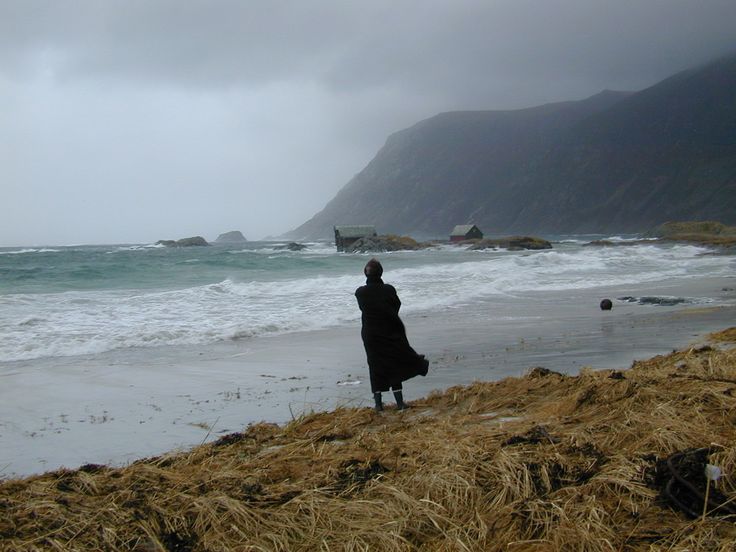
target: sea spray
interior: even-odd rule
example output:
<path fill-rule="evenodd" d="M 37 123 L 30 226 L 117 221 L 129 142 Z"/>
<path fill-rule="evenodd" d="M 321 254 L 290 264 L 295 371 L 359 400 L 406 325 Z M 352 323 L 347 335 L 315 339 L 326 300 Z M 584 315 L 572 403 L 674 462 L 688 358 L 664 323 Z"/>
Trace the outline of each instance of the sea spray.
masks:
<path fill-rule="evenodd" d="M 139 245 L 4 250 L 0 262 L 0 362 L 97 353 L 123 348 L 212 343 L 289 332 L 314 330 L 347 324 L 359 325 L 359 313 L 352 292 L 363 283 L 362 268 L 369 255 L 338 254 L 330 244 L 318 243 L 298 252 L 282 249 L 280 243 L 250 243 L 246 246 L 171 249 Z M 555 243 L 555 250 L 538 252 L 494 250 L 475 252 L 448 246 L 417 252 L 401 252 L 379 255 L 385 267 L 384 279 L 396 287 L 403 302 L 402 314 L 435 315 L 479 300 L 512 298 L 523 306 L 532 293 L 637 285 L 662 281 L 734 274 L 734 255 L 706 255 L 708 249 L 679 245 L 636 245 L 619 248 L 594 248 L 572 243 Z"/>

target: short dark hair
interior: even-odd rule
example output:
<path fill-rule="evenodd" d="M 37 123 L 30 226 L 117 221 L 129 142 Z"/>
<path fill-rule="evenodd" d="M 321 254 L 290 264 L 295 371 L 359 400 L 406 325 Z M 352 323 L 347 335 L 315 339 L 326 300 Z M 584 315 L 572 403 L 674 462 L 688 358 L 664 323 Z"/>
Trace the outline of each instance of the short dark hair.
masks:
<path fill-rule="evenodd" d="M 380 262 L 374 258 L 370 259 L 364 268 L 364 272 L 365 276 L 381 277 L 383 270 L 382 266 Z"/>

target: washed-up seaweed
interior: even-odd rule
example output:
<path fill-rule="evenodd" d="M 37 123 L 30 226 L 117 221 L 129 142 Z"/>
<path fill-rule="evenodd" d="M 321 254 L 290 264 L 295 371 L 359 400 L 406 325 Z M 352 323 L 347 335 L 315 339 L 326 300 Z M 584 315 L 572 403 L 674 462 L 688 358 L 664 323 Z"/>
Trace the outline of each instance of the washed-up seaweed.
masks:
<path fill-rule="evenodd" d="M 525 376 L 452 388 L 413 402 L 409 411 L 346 408 L 304 416 L 287 425 L 256 424 L 189 451 L 141 460 L 124 467 L 88 466 L 0 482 L 0 551 L 74 550 L 149 551 L 356 551 L 361 550 L 412 551 L 481 550 L 504 551 L 731 551 L 736 549 L 736 392 L 736 349 L 732 348 L 736 333 L 731 329 L 713 336 L 713 347 L 693 347 L 634 363 L 628 370 L 583 370 L 575 377 L 536 368 Z M 724 475 L 708 489 L 708 506 L 703 509 L 707 480 L 703 472 L 705 463 L 718 466 Z"/>

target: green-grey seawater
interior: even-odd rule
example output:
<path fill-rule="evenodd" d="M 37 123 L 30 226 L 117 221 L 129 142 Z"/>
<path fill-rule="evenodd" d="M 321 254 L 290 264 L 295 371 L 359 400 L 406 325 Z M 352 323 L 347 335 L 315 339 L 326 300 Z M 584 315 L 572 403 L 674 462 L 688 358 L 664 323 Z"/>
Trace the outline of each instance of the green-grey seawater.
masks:
<path fill-rule="evenodd" d="M 310 243 L 303 251 L 290 251 L 277 242 L 252 242 L 227 246 L 168 248 L 145 245 L 115 245 L 0 249 L 0 362 L 103 352 L 115 349 L 206 343 L 278 333 L 313 330 L 355 322 L 360 318 L 352 292 L 363 282 L 362 267 L 370 255 L 337 253 L 331 243 Z M 638 245 L 616 248 L 584 247 L 582 239 L 556 240 L 553 250 L 512 252 L 504 250 L 473 252 L 449 245 L 418 252 L 400 252 L 378 255 L 385 267 L 385 279 L 396 286 L 404 303 L 403 313 L 438 313 L 485 299 L 517 302 L 523 310 L 531 292 L 582 289 L 734 274 L 734 255 L 712 255 L 704 248 L 685 245 Z M 695 302 L 709 302 L 706 298 L 683 298 Z"/>

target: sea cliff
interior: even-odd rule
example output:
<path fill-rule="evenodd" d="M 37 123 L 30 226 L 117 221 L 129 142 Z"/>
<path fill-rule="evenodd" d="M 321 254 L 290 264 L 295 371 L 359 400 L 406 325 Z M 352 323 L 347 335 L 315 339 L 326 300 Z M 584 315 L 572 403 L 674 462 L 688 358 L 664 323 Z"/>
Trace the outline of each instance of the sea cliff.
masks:
<path fill-rule="evenodd" d="M 358 173 L 312 218 L 285 235 L 293 239 L 329 237 L 334 221 L 362 221 L 391 232 L 436 237 L 448 234 L 454 226 L 471 220 L 487 234 L 595 234 L 638 233 L 669 220 L 720 220 L 727 224 L 736 224 L 736 197 L 733 186 L 736 176 L 736 119 L 733 102 L 736 85 L 736 54 L 672 76 L 644 90 L 633 93 L 605 91 L 588 98 L 509 111 L 459 111 L 438 114 L 390 136 L 372 160 Z"/>

